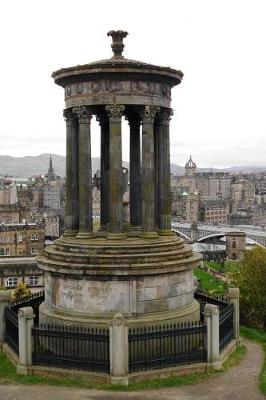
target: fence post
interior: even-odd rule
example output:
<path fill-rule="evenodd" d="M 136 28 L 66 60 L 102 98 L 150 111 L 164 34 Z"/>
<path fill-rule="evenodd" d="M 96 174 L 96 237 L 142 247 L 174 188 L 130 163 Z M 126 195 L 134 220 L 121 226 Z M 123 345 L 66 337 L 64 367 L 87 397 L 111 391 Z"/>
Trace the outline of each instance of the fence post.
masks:
<path fill-rule="evenodd" d="M 112 325 L 110 329 L 110 366 L 111 384 L 115 384 L 128 385 L 129 381 L 128 376 L 128 328 L 125 324 L 124 316 L 118 312 L 114 317 L 112 321 Z"/>
<path fill-rule="evenodd" d="M 2 290 L 0 292 L 0 346 L 2 346 L 4 342 L 6 326 L 5 321 L 5 307 L 8 306 L 9 303 L 11 298 L 11 294 L 10 291 Z"/>
<path fill-rule="evenodd" d="M 32 368 L 32 353 L 33 349 L 32 336 L 32 329 L 34 321 L 34 315 L 32 307 L 24 307 L 19 309 L 18 316 L 19 343 L 19 363 L 17 366 L 17 373 L 23 375 L 27 375 L 32 373 L 31 366 Z"/>
<path fill-rule="evenodd" d="M 229 288 L 227 293 L 228 299 L 230 304 L 233 304 L 234 307 L 233 322 L 234 338 L 236 342 L 237 347 L 238 346 L 240 345 L 239 328 L 239 288 Z"/>
<path fill-rule="evenodd" d="M 207 328 L 207 361 L 213 369 L 221 369 L 221 366 L 219 350 L 219 307 L 213 304 L 206 303 L 204 310 L 205 321 Z"/>

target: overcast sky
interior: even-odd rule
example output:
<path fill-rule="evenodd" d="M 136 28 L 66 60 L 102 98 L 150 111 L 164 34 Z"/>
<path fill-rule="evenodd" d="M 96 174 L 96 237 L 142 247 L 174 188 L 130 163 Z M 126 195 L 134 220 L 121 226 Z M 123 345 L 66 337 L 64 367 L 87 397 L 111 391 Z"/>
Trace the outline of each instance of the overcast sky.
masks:
<path fill-rule="evenodd" d="M 47 153 L 65 154 L 65 123 L 62 116 L 64 105 L 64 90 L 54 84 L 51 73 L 57 69 L 111 57 L 110 39 L 105 35 L 109 29 L 123 29 L 129 32 L 124 53 L 125 57 L 183 70 L 184 76 L 183 82 L 172 90 L 172 107 L 175 113 L 171 125 L 171 160 L 183 166 L 191 153 L 199 167 L 242 165 L 266 165 L 266 0 L 260 0 L 122 0 L 74 0 L 9 0 L 1 2 L 0 36 L 1 40 L 1 97 L 0 154 L 19 156 Z M 99 130 L 94 122 L 93 156 L 99 156 Z M 125 134 L 123 159 L 127 159 L 127 133 Z"/>

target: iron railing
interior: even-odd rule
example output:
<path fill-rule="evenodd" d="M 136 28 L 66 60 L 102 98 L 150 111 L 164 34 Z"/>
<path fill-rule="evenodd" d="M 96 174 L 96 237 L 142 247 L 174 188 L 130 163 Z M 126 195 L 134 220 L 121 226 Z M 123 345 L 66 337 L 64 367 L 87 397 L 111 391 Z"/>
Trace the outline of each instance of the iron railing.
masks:
<path fill-rule="evenodd" d="M 164 326 L 136 328 L 129 329 L 128 341 L 129 343 L 129 372 L 142 371 L 195 363 L 202 362 L 206 362 L 207 358 L 206 345 L 206 327 L 205 323 L 199 322 L 194 323 L 174 324 Z"/>
<path fill-rule="evenodd" d="M 39 327 L 35 326 L 32 330 L 33 338 L 33 364 L 70 369 L 86 370 L 106 373 L 110 373 L 109 338 L 109 329 L 99 328 L 90 328 L 66 326 L 54 326 L 44 325 Z"/>
<path fill-rule="evenodd" d="M 19 354 L 19 343 L 18 324 L 18 316 L 15 311 L 11 310 L 9 307 L 5 307 L 5 336 L 4 341 L 14 350 L 16 354 Z"/>
<path fill-rule="evenodd" d="M 220 310 L 219 321 L 219 348 L 220 354 L 224 349 L 234 338 L 233 325 L 234 305 L 232 304 L 228 304 L 227 307 Z"/>
<path fill-rule="evenodd" d="M 35 316 L 34 321 L 37 326 L 39 322 L 39 308 L 40 304 L 44 301 L 45 297 L 45 293 L 44 291 L 40 291 L 29 296 L 25 297 L 20 300 L 15 302 L 11 301 L 10 305 L 11 309 L 17 313 L 20 308 L 29 306 L 33 308 L 33 311 Z"/>
<path fill-rule="evenodd" d="M 197 289 L 194 296 L 197 301 L 199 302 L 200 306 L 200 312 L 201 320 L 205 319 L 203 314 L 205 305 L 208 303 L 216 305 L 219 307 L 220 311 L 228 307 L 228 299 L 225 297 L 221 296 L 217 296 L 211 295 L 213 296 L 208 295 L 207 293 Z"/>

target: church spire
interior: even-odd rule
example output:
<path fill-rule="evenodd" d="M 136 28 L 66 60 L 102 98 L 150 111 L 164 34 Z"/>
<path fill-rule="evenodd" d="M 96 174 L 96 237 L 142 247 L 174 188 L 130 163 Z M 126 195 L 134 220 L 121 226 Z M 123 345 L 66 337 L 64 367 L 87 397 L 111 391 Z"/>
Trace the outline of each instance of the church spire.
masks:
<path fill-rule="evenodd" d="M 54 171 L 52 159 L 51 154 L 50 156 L 49 167 L 47 177 L 51 180 L 55 180 L 56 178 L 55 172 Z"/>

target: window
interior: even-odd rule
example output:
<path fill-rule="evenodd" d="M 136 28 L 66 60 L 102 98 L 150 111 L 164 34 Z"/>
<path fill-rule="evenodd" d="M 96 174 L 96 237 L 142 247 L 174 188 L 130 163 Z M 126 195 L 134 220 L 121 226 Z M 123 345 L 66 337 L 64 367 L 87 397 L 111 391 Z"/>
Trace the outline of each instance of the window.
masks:
<path fill-rule="evenodd" d="M 38 234 L 34 233 L 36 234 L 32 234 L 31 236 L 31 240 L 33 240 L 31 241 L 38 240 Z"/>
<path fill-rule="evenodd" d="M 37 276 L 30 276 L 28 280 L 29 287 L 30 286 L 38 286 L 39 282 L 39 277 Z"/>
<path fill-rule="evenodd" d="M 38 249 L 36 248 L 31 248 L 31 254 L 33 255 L 37 255 L 38 253 Z"/>
<path fill-rule="evenodd" d="M 18 242 L 22 242 L 23 239 L 22 234 L 19 234 L 18 237 Z"/>
<path fill-rule="evenodd" d="M 18 278 L 16 277 L 9 277 L 8 279 L 7 277 L 6 286 L 7 287 L 13 287 L 17 286 Z"/>
<path fill-rule="evenodd" d="M 9 256 L 10 254 L 10 249 L 8 248 L 0 248 L 0 256 Z"/>

